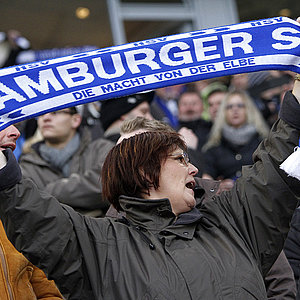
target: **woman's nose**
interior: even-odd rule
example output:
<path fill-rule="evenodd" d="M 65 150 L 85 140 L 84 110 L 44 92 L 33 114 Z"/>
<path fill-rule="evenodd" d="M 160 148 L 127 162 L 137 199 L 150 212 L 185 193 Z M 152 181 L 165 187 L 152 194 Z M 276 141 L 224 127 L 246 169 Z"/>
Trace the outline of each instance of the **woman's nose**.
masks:
<path fill-rule="evenodd" d="M 189 163 L 189 174 L 193 175 L 194 177 L 198 172 L 198 170 L 193 164 Z"/>
<path fill-rule="evenodd" d="M 14 126 L 12 125 L 8 127 L 8 134 L 6 134 L 10 137 L 13 137 L 17 139 L 18 138 L 20 137 L 20 133 L 19 130 Z"/>

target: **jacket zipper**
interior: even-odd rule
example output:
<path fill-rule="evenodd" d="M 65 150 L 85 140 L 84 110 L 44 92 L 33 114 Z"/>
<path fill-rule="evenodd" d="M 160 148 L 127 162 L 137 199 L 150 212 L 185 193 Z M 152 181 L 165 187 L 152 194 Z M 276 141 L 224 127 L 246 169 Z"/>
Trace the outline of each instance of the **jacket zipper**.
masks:
<path fill-rule="evenodd" d="M 8 276 L 7 261 L 6 263 L 4 252 L 2 246 L 2 244 L 0 244 L 0 254 L 1 264 L 3 268 L 4 276 L 7 284 L 7 288 L 9 296 L 9 299 L 14 300 L 14 299 L 13 295 L 12 290 Z"/>

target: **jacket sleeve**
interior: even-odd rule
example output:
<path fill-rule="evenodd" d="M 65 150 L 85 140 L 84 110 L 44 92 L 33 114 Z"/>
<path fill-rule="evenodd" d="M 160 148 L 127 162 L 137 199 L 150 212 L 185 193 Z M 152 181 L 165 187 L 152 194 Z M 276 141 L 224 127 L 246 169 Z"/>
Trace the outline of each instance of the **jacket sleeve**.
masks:
<path fill-rule="evenodd" d="M 32 276 L 30 280 L 31 285 L 38 300 L 54 300 L 63 299 L 62 295 L 61 294 L 56 286 L 54 281 L 52 280 L 48 280 L 44 272 L 40 269 L 34 266 L 33 267 L 33 271 Z"/>
<path fill-rule="evenodd" d="M 12 149 L 8 149 L 1 152 L 1 165 L 0 169 L 1 174 L 5 180 L 0 180 L 0 190 L 7 188 L 16 184 L 21 180 L 22 176 L 21 171 L 19 167 L 15 168 L 16 163 L 16 159 L 11 150 Z"/>
<path fill-rule="evenodd" d="M 294 300 L 296 296 L 296 285 L 292 269 L 283 251 L 282 251 L 273 265 L 267 275 L 264 279 L 267 292 L 268 299 L 277 300 L 283 300 L 281 299 L 290 300 Z"/>
<path fill-rule="evenodd" d="M 67 295 L 72 294 L 75 299 L 84 299 L 83 295 L 91 295 L 92 291 L 86 270 L 86 266 L 83 260 L 80 247 L 70 215 L 71 210 L 73 214 L 77 213 L 70 209 L 68 210 L 53 197 L 43 192 L 39 191 L 35 184 L 29 179 L 23 179 L 18 182 L 7 182 L 7 178 L 2 176 L 19 167 L 17 163 L 13 164 L 8 156 L 8 162 L 6 166 L 0 170 L 0 182 L 7 183 L 4 189 L 0 189 L 0 216 L 3 222 L 9 240 L 13 243 L 17 250 L 24 254 L 30 262 L 43 270 L 50 280 L 54 279 L 62 294 Z"/>
<path fill-rule="evenodd" d="M 44 190 L 52 195 L 62 203 L 66 204 L 74 208 L 90 210 L 93 209 L 103 209 L 107 210 L 109 203 L 103 200 L 102 199 L 101 174 L 101 169 L 107 154 L 114 144 L 103 139 L 100 139 L 89 146 L 90 151 L 87 151 L 85 155 L 89 155 L 95 158 L 93 167 L 87 169 L 81 174 L 73 173 L 67 178 L 62 178 L 47 184 Z"/>
<path fill-rule="evenodd" d="M 220 210 L 222 215 L 226 216 L 225 222 L 229 221 L 242 238 L 245 244 L 252 252 L 257 261 L 264 278 L 283 248 L 284 241 L 289 231 L 290 221 L 294 211 L 300 198 L 300 182 L 296 179 L 289 176 L 278 167 L 293 151 L 295 146 L 298 145 L 300 125 L 300 106 L 296 99 L 291 93 L 287 93 L 282 106 L 281 117 L 274 125 L 271 130 L 268 137 L 261 143 L 253 155 L 254 165 L 242 167 L 242 177 L 238 179 L 232 191 L 221 194 L 220 199 L 216 201 Z M 288 114 L 285 112 L 293 110 L 293 114 Z"/>

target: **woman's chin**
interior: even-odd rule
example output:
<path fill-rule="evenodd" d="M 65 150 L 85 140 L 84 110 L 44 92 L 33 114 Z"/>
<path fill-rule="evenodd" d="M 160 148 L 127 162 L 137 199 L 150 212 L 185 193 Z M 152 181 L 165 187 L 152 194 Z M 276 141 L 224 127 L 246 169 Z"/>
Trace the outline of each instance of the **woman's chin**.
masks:
<path fill-rule="evenodd" d="M 188 203 L 187 205 L 190 211 L 191 210 L 196 206 L 196 201 L 193 197 L 193 200 Z"/>

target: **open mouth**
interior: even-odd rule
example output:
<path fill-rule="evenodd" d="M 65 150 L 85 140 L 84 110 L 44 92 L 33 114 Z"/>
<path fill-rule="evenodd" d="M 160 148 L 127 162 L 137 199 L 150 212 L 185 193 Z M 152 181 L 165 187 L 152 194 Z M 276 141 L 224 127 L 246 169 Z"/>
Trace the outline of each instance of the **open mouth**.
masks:
<path fill-rule="evenodd" d="M 186 187 L 189 189 L 192 189 L 192 191 L 195 187 L 195 182 L 193 181 L 189 181 L 191 182 L 186 183 Z"/>
<path fill-rule="evenodd" d="M 14 151 L 15 147 L 14 145 L 4 145 L 0 146 L 0 148 L 3 150 L 8 149 L 12 149 L 10 150 Z"/>

